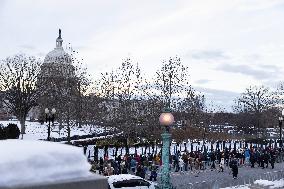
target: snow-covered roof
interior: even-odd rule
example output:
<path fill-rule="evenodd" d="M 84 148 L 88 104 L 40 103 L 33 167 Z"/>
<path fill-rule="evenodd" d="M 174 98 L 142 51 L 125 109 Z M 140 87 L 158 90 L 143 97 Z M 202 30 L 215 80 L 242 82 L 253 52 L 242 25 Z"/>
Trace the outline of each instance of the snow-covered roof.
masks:
<path fill-rule="evenodd" d="M 11 140 L 2 140 L 0 143 L 1 154 L 0 159 L 0 187 L 4 187 L 22 184 L 28 184 L 49 182 L 90 176 L 90 165 L 87 161 L 86 157 L 84 156 L 81 148 L 57 143 L 42 141 Z"/>

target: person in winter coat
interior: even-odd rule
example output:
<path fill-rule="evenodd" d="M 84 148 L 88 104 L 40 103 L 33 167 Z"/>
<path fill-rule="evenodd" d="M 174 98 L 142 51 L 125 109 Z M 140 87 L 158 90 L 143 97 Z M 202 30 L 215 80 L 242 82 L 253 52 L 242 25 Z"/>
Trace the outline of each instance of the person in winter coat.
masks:
<path fill-rule="evenodd" d="M 276 158 L 275 152 L 273 151 L 271 151 L 270 154 L 270 161 L 272 169 L 274 169 L 274 165 Z"/>
<path fill-rule="evenodd" d="M 184 171 L 184 162 L 182 158 L 180 158 L 179 161 L 179 168 L 181 172 Z"/>
<path fill-rule="evenodd" d="M 91 167 L 90 171 L 96 173 L 98 166 L 96 162 L 91 162 Z"/>
<path fill-rule="evenodd" d="M 248 165 L 250 160 L 250 150 L 248 149 L 246 149 L 244 153 L 245 159 L 245 165 Z"/>
<path fill-rule="evenodd" d="M 255 152 L 252 151 L 250 155 L 250 158 L 251 168 L 254 168 L 254 165 L 256 161 L 256 156 Z"/>
<path fill-rule="evenodd" d="M 269 155 L 267 151 L 265 151 L 264 154 L 264 163 L 266 164 L 266 168 L 268 168 L 269 160 L 270 159 Z"/>
<path fill-rule="evenodd" d="M 198 158 L 195 158 L 195 163 L 194 161 L 195 165 L 195 168 L 198 173 L 199 171 L 198 172 L 200 166 L 200 164 L 199 166 L 200 162 Z"/>
<path fill-rule="evenodd" d="M 106 168 L 105 166 L 104 174 L 105 176 L 109 176 L 113 175 L 114 171 L 114 169 L 111 165 L 110 163 L 106 165 L 108 166 Z"/>
<path fill-rule="evenodd" d="M 195 158 L 194 161 L 194 163 L 195 171 L 193 172 L 196 177 L 198 177 L 200 164 L 199 158 Z"/>
<path fill-rule="evenodd" d="M 120 174 L 120 167 L 116 161 L 112 161 L 112 163 L 111 164 L 114 170 L 114 174 L 116 175 Z"/>
<path fill-rule="evenodd" d="M 121 164 L 121 173 L 124 174 L 128 174 L 128 171 L 125 161 L 122 161 Z"/>
<path fill-rule="evenodd" d="M 130 162 L 130 163 L 131 170 L 134 174 L 136 170 L 136 163 L 137 163 L 135 159 L 133 157 Z"/>
<path fill-rule="evenodd" d="M 265 157 L 264 153 L 262 153 L 259 158 L 260 163 L 263 170 L 265 168 L 264 165 L 265 160 L 264 157 Z"/>
<path fill-rule="evenodd" d="M 186 153 L 184 153 L 182 157 L 184 164 L 184 170 L 187 171 L 188 169 L 188 160 L 189 162 L 188 158 L 188 154 Z"/>
<path fill-rule="evenodd" d="M 150 167 L 151 174 L 150 177 L 150 181 L 155 180 L 153 181 L 157 181 L 157 168 L 155 164 L 151 164 L 153 165 Z"/>
<path fill-rule="evenodd" d="M 174 162 L 175 172 L 178 172 L 180 168 L 179 165 L 179 159 L 178 154 L 175 154 L 174 158 Z"/>
<path fill-rule="evenodd" d="M 102 174 L 104 170 L 104 161 L 102 157 L 100 157 L 99 164 L 99 174 Z"/>
<path fill-rule="evenodd" d="M 256 159 L 257 163 L 258 163 L 258 167 L 262 166 L 261 165 L 261 155 L 259 149 L 257 149 L 255 153 L 256 157 L 255 155 Z"/>
<path fill-rule="evenodd" d="M 233 178 L 236 179 L 238 174 L 238 163 L 236 158 L 235 158 L 231 161 L 230 165 L 231 171 L 232 169 Z"/>
<path fill-rule="evenodd" d="M 211 167 L 211 169 L 215 169 L 216 167 L 215 168 L 215 163 L 216 157 L 215 156 L 215 152 L 213 152 L 215 151 L 211 152 L 210 156 L 212 164 Z"/>
<path fill-rule="evenodd" d="M 225 148 L 224 158 L 225 158 L 226 165 L 229 166 L 229 152 L 227 148 Z"/>
<path fill-rule="evenodd" d="M 191 172 L 193 170 L 194 164 L 194 158 L 193 157 L 189 157 L 189 165 Z"/>
<path fill-rule="evenodd" d="M 143 167 L 140 165 L 138 165 L 136 173 L 136 176 L 139 176 L 144 179 L 145 177 L 145 175 Z"/>
<path fill-rule="evenodd" d="M 223 158 L 221 158 L 219 166 L 220 168 L 219 172 L 223 172 L 224 171 L 225 159 Z"/>

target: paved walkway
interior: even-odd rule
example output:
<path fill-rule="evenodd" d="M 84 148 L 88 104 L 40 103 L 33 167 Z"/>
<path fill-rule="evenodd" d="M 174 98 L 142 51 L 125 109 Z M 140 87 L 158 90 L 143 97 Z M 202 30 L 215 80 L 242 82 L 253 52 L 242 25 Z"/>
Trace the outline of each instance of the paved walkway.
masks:
<path fill-rule="evenodd" d="M 219 171 L 215 169 L 211 171 L 210 169 L 202 170 L 198 173 L 196 173 L 196 171 L 179 172 L 175 172 L 171 173 L 171 183 L 179 189 L 186 188 L 191 188 L 188 186 L 197 186 L 201 184 L 199 183 L 206 182 L 208 186 L 209 185 L 216 181 L 219 183 L 220 181 L 220 185 L 225 186 L 229 186 L 241 184 L 247 181 L 247 183 L 249 182 L 248 178 L 251 178 L 253 180 L 260 179 L 262 176 L 262 179 L 267 179 L 268 177 L 263 175 L 269 173 L 267 172 L 282 171 L 284 170 L 284 163 L 276 163 L 274 169 L 272 169 L 270 165 L 268 168 L 263 169 L 257 166 L 254 168 L 242 166 L 243 167 L 239 167 L 239 171 L 238 178 L 233 180 L 232 175 L 228 167 L 225 168 L 224 172 L 219 172 Z M 194 188 L 199 188 L 197 187 L 191 187 Z"/>

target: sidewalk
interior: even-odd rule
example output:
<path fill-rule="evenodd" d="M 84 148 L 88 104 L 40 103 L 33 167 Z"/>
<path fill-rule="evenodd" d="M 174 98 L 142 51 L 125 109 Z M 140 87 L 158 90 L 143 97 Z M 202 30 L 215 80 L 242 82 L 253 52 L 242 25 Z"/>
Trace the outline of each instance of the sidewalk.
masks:
<path fill-rule="evenodd" d="M 237 179 L 233 179 L 230 173 L 230 168 L 226 167 L 223 173 L 215 169 L 211 171 L 210 169 L 201 170 L 199 173 L 189 171 L 183 172 L 171 172 L 171 178 L 172 184 L 178 188 L 178 189 L 193 188 L 197 189 L 200 188 L 204 189 L 209 188 L 213 188 L 214 184 L 224 187 L 240 185 L 251 183 L 255 180 L 259 179 L 274 180 L 278 179 L 283 178 L 282 174 L 284 169 L 284 163 L 276 163 L 274 170 L 270 167 L 263 169 L 257 166 L 254 168 L 244 166 L 239 168 L 239 173 Z"/>

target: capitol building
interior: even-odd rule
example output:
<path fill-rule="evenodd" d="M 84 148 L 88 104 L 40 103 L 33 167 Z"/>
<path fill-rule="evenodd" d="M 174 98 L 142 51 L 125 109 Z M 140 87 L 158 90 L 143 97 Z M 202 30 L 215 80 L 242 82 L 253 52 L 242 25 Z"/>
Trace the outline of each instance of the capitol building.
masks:
<path fill-rule="evenodd" d="M 71 78 L 75 76 L 75 69 L 73 65 L 72 64 L 72 56 L 65 52 L 62 46 L 63 42 L 63 40 L 61 36 L 61 31 L 59 28 L 59 35 L 57 39 L 56 40 L 56 47 L 46 55 L 43 64 L 41 68 L 41 77 L 47 78 L 50 77 L 67 78 Z"/>
<path fill-rule="evenodd" d="M 59 34 L 56 40 L 56 44 L 55 48 L 46 55 L 44 59 L 38 79 L 38 86 L 42 92 L 41 96 L 39 100 L 39 105 L 36 109 L 37 115 L 39 115 L 34 117 L 40 117 L 44 115 L 44 109 L 47 108 L 51 109 L 54 108 L 56 109 L 57 119 L 65 120 L 67 115 L 72 117 L 70 111 L 76 112 L 76 105 L 78 98 L 80 90 L 78 86 L 79 83 L 78 78 L 76 78 L 74 62 L 72 56 L 65 51 L 62 45 L 63 41 L 61 34 L 61 30 L 59 28 Z"/>
<path fill-rule="evenodd" d="M 80 79 L 76 75 L 76 66 L 74 66 L 74 58 L 71 51 L 70 55 L 67 51 L 66 53 L 63 47 L 63 40 L 61 34 L 61 30 L 59 29 L 58 37 L 56 39 L 55 48 L 47 53 L 40 68 L 40 71 L 38 75 L 37 86 L 40 92 L 39 95 L 38 105 L 34 107 L 30 110 L 28 114 L 28 118 L 32 120 L 37 119 L 41 121 L 45 121 L 45 116 L 44 109 L 46 108 L 50 109 L 55 108 L 56 110 L 56 120 L 61 123 L 62 122 L 66 122 L 66 120 L 77 119 L 76 116 L 80 115 L 81 108 Z M 0 102 L 0 119 L 6 119 L 12 116 L 8 111 L 8 109 Z M 0 99 L 3 98 L 3 94 L 0 93 Z"/>

